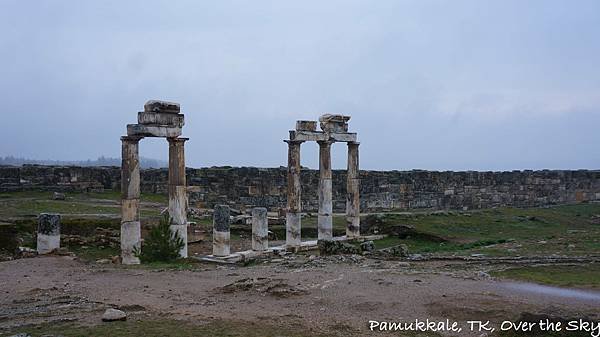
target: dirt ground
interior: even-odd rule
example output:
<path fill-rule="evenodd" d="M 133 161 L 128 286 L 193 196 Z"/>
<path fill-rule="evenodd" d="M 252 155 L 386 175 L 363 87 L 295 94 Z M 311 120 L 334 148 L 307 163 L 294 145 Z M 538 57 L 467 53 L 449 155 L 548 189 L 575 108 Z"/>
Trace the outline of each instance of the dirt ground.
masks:
<path fill-rule="evenodd" d="M 170 270 L 85 263 L 71 256 L 47 256 L 0 262 L 0 334 L 28 326 L 50 323 L 71 322 L 86 325 L 100 324 L 100 318 L 106 307 L 122 308 L 131 318 L 158 317 L 188 321 L 225 320 L 240 320 L 265 323 L 313 332 L 349 336 L 379 335 L 367 329 L 369 320 L 387 321 L 432 320 L 453 320 L 467 328 L 466 320 L 490 320 L 494 322 L 517 319 L 523 312 L 540 313 L 565 317 L 586 317 L 597 321 L 600 317 L 600 292 L 589 290 L 581 293 L 537 292 L 510 281 L 494 280 L 478 266 L 458 261 L 401 262 L 376 260 L 360 256 L 333 256 L 325 257 L 297 255 L 247 266 L 203 264 L 192 270 Z M 460 335 L 482 335 L 464 330 Z"/>

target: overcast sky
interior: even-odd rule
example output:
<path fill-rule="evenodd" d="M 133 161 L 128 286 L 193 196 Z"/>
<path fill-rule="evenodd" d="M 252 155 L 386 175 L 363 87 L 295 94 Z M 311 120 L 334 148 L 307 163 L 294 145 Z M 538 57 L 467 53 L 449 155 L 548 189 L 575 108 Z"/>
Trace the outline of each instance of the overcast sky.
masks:
<path fill-rule="evenodd" d="M 120 157 L 120 138 L 148 99 L 161 99 L 179 102 L 186 117 L 185 136 L 191 138 L 186 147 L 187 165 L 194 167 L 220 165 L 274 167 L 287 164 L 287 146 L 282 141 L 298 119 L 317 119 L 321 113 L 351 114 L 350 129 L 359 134 L 361 169 L 508 170 L 517 169 L 600 168 L 600 0 L 403 1 L 399 0 L 237 1 L 44 1 L 0 0 L 0 109 L 1 113 L 0 154 L 42 159 L 77 160 L 104 156 Z M 166 160 L 168 149 L 165 139 L 145 139 L 140 146 L 141 155 Z M 302 165 L 317 167 L 317 143 L 303 144 Z M 333 147 L 334 169 L 346 166 L 346 146 L 342 142 Z"/>

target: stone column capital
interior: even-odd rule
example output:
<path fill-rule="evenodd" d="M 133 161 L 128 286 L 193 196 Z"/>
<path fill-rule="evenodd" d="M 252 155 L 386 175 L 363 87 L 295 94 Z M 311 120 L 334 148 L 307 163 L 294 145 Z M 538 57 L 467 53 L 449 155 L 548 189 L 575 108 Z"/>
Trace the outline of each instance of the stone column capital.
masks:
<path fill-rule="evenodd" d="M 170 137 L 166 140 L 171 144 L 184 144 L 187 140 L 188 142 L 189 138 L 181 137 Z"/>
<path fill-rule="evenodd" d="M 320 146 L 322 147 L 327 146 L 331 146 L 334 142 L 335 144 L 335 140 L 329 139 L 327 140 L 322 140 L 316 141 L 319 145 Z"/>
<path fill-rule="evenodd" d="M 122 142 L 136 143 L 140 141 L 140 140 L 144 138 L 145 137 L 137 136 L 123 136 L 120 138 Z"/>

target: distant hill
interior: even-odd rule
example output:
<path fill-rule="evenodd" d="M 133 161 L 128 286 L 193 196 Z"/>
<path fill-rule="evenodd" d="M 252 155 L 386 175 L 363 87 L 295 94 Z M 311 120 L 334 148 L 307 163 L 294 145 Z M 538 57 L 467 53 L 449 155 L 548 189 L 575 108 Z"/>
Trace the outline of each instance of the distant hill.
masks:
<path fill-rule="evenodd" d="M 20 158 L 9 156 L 4 157 L 0 157 L 0 165 L 21 166 L 25 164 L 50 165 L 67 166 L 71 165 L 76 166 L 121 166 L 121 158 L 111 158 L 102 156 L 95 160 L 73 161 L 47 160 Z M 168 167 L 168 162 L 163 160 L 141 157 L 140 162 L 142 168 L 159 168 Z"/>

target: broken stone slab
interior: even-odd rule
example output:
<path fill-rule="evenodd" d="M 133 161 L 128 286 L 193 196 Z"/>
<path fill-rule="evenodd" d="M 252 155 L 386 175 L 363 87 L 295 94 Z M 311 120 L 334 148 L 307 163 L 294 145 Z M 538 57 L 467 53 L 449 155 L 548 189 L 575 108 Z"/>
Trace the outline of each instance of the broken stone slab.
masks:
<path fill-rule="evenodd" d="M 128 318 L 125 312 L 117 309 L 110 308 L 106 310 L 102 316 L 102 321 L 106 322 L 119 321 L 124 321 Z"/>
<path fill-rule="evenodd" d="M 147 137 L 152 137 L 175 138 L 181 136 L 182 130 L 181 128 L 177 127 L 158 126 L 135 124 L 128 124 L 127 127 L 127 132 L 128 136 Z"/>
<path fill-rule="evenodd" d="M 184 115 L 182 114 L 165 113 L 145 112 L 138 112 L 138 124 L 146 125 L 163 126 L 175 127 L 180 128 L 184 126 Z"/>
<path fill-rule="evenodd" d="M 41 213 L 38 218 L 37 239 L 37 252 L 40 254 L 47 254 L 60 247 L 60 214 Z"/>
<path fill-rule="evenodd" d="M 316 121 L 298 120 L 296 123 L 296 130 L 299 131 L 316 131 L 317 123 Z"/>
<path fill-rule="evenodd" d="M 180 113 L 180 104 L 178 103 L 165 101 L 155 100 L 150 100 L 145 103 L 144 108 L 144 112 L 152 112 L 171 113 L 176 114 Z"/>
<path fill-rule="evenodd" d="M 321 129 L 325 132 L 331 132 L 344 133 L 348 131 L 348 126 L 347 122 L 352 117 L 338 114 L 323 114 L 319 119 Z"/>

